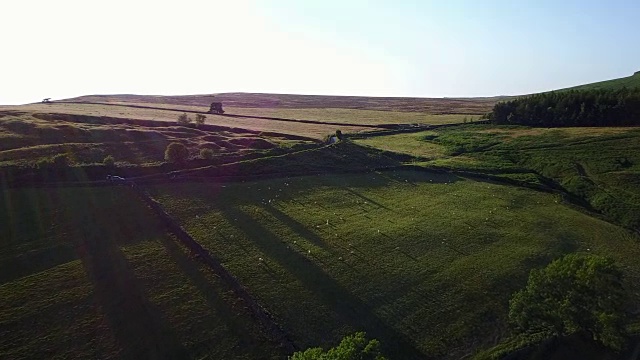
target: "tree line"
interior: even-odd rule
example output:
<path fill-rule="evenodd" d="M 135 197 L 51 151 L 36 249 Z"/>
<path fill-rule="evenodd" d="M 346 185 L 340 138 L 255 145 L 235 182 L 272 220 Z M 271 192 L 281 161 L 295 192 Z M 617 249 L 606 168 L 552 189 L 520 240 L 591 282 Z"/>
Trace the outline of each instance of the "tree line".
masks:
<path fill-rule="evenodd" d="M 640 125 L 640 88 L 623 88 L 618 90 L 574 90 L 570 91 L 541 93 L 504 102 L 497 103 L 488 117 L 494 124 L 552 127 L 585 126 L 621 126 Z"/>

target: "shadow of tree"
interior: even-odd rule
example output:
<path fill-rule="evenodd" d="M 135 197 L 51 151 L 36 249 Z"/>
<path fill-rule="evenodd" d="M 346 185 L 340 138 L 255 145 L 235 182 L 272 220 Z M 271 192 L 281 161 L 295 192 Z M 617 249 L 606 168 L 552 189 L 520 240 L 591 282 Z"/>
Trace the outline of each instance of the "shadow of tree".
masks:
<path fill-rule="evenodd" d="M 221 209 L 224 215 L 230 221 L 235 219 L 244 225 L 239 230 L 255 243 L 258 248 L 270 259 L 278 263 L 309 290 L 314 293 L 318 300 L 336 313 L 348 324 L 354 328 L 366 331 L 369 336 L 380 340 L 386 353 L 393 358 L 410 359 L 425 359 L 425 354 L 421 353 L 410 340 L 380 319 L 370 306 L 346 289 L 308 258 L 297 252 L 289 250 L 283 245 L 278 237 L 244 211 L 231 207 Z M 336 326 L 327 323 L 327 327 Z"/>
<path fill-rule="evenodd" d="M 166 323 L 160 310 L 148 300 L 141 285 L 117 244 L 94 220 L 100 214 L 94 213 L 95 207 L 88 206 L 80 217 L 76 250 L 94 287 L 96 301 L 104 310 L 110 327 L 123 350 L 123 357 L 129 359 L 188 359 L 188 353 L 168 323 Z"/>
<path fill-rule="evenodd" d="M 326 243 L 322 238 L 312 231 L 307 228 L 309 227 L 303 224 L 269 204 L 267 205 L 262 204 L 262 208 L 263 208 L 277 219 L 302 237 L 314 244 L 326 250 L 328 247 Z"/>
<path fill-rule="evenodd" d="M 236 341 L 236 346 L 243 349 L 243 352 L 251 353 L 255 355 L 259 353 L 259 347 L 269 340 L 265 337 L 257 327 L 251 331 L 246 322 L 243 322 L 242 315 L 250 316 L 245 309 L 233 306 L 220 294 L 226 293 L 230 293 L 231 289 L 221 283 L 213 284 L 201 271 L 196 264 L 175 241 L 173 237 L 163 237 L 161 243 L 166 249 L 171 258 L 183 273 L 188 277 L 199 292 L 206 300 L 210 307 L 214 310 L 217 321 L 225 325 L 232 334 Z M 207 355 L 207 349 L 215 344 L 201 344 L 198 348 L 193 349 L 194 352 L 203 355 Z M 273 343 L 273 348 L 277 348 L 280 345 Z"/>

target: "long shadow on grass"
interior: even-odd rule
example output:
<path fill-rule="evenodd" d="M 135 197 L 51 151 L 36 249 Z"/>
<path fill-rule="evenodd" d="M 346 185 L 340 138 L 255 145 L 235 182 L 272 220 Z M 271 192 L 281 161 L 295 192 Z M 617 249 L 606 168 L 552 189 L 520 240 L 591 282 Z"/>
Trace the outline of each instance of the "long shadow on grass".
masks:
<path fill-rule="evenodd" d="M 263 205 L 263 208 L 266 210 L 281 222 L 290 228 L 304 238 L 317 246 L 327 249 L 327 245 L 325 241 L 319 236 L 312 231 L 309 230 L 308 227 L 289 216 L 278 209 L 270 205 Z"/>
<path fill-rule="evenodd" d="M 123 349 L 123 357 L 129 359 L 184 359 L 189 358 L 187 352 L 169 325 L 163 321 L 161 312 L 146 298 L 142 286 L 136 278 L 125 257 L 115 243 L 101 236 L 97 229 L 83 229 L 83 238 L 78 247 L 78 252 L 85 268 L 93 283 L 97 301 L 106 314 L 110 326 L 117 340 Z"/>
<path fill-rule="evenodd" d="M 345 186 L 343 189 L 367 202 L 371 203 L 381 208 L 383 208 L 387 210 L 393 210 L 388 207 L 368 197 L 363 195 L 356 191 L 350 188 Z"/>
<path fill-rule="evenodd" d="M 76 259 L 76 254 L 73 248 L 70 244 L 58 244 L 44 249 L 37 249 L 6 259 L 0 261 L 0 285 L 31 274 L 49 269 L 54 267 Z"/>
<path fill-rule="evenodd" d="M 232 334 L 238 341 L 237 345 L 244 350 L 257 347 L 256 341 L 259 336 L 251 332 L 249 327 L 241 322 L 235 314 L 244 310 L 235 309 L 220 295 L 224 291 L 230 292 L 230 289 L 220 289 L 215 287 L 211 283 L 202 273 L 194 263 L 176 243 L 173 239 L 167 237 L 163 237 L 161 242 L 180 269 L 192 282 L 208 303 L 215 311 L 216 319 L 221 323 L 228 327 Z M 193 349 L 197 352 L 205 351 L 211 344 L 204 344 L 203 349 Z"/>
<path fill-rule="evenodd" d="M 277 262 L 308 289 L 314 293 L 321 302 L 341 316 L 341 318 L 353 328 L 365 330 L 369 336 L 380 340 L 387 355 L 395 359 L 424 359 L 425 355 L 420 352 L 410 340 L 377 317 L 373 310 L 369 306 L 338 283 L 319 267 L 300 253 L 288 249 L 283 245 L 278 237 L 248 214 L 238 209 L 229 207 L 222 209 L 224 216 L 228 218 L 230 222 L 237 222 L 244 225 L 237 229 L 244 232 L 247 238 L 251 239 L 262 252 L 271 259 Z"/>

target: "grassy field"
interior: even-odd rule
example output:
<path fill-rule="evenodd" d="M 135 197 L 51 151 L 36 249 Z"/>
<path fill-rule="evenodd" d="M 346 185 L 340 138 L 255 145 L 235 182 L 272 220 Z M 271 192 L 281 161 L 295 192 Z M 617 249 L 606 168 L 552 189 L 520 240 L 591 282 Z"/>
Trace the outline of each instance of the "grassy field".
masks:
<path fill-rule="evenodd" d="M 557 196 L 492 183 L 472 181 L 453 176 L 411 172 L 363 175 L 303 177 L 226 185 L 189 184 L 154 188 L 154 194 L 197 240 L 221 258 L 223 262 L 275 316 L 300 346 L 330 345 L 349 332 L 363 330 L 383 341 L 390 356 L 397 359 L 431 357 L 458 358 L 473 353 L 476 349 L 493 345 L 509 333 L 505 320 L 510 294 L 524 285 L 528 271 L 568 252 L 590 252 L 614 257 L 626 269 L 633 289 L 638 290 L 640 273 L 635 260 L 640 253 L 636 235 L 562 205 Z"/>
<path fill-rule="evenodd" d="M 242 305 L 237 303 L 230 290 L 208 271 L 202 268 L 166 233 L 147 208 L 141 205 L 127 188 L 59 188 L 55 189 L 37 189 L 3 190 L 0 210 L 0 358 L 22 359 L 43 358 L 177 358 L 246 359 L 282 357 L 280 349 L 264 337 Z"/>
<path fill-rule="evenodd" d="M 442 124 L 461 123 L 466 119 L 478 119 L 481 115 L 465 114 L 432 114 L 417 112 L 411 112 L 389 111 L 329 108 L 315 109 L 270 109 L 248 108 L 227 108 L 229 113 L 242 115 L 278 117 L 333 122 L 338 122 L 348 124 L 368 124 L 372 125 L 389 124 L 412 124 L 416 123 L 437 125 Z"/>
<path fill-rule="evenodd" d="M 299 109 L 287 108 L 245 108 L 224 106 L 225 114 L 292 119 L 297 119 L 349 124 L 381 125 L 382 124 L 412 124 L 416 123 L 436 125 L 440 124 L 461 123 L 465 120 L 479 119 L 480 114 L 433 114 L 423 112 L 390 111 L 343 108 L 303 108 Z M 190 111 L 208 112 L 209 106 L 183 105 L 143 102 L 139 103 L 123 102 L 110 102 L 119 105 L 131 105 L 150 106 L 171 109 Z"/>
<path fill-rule="evenodd" d="M 35 113 L 71 114 L 93 116 L 104 116 L 131 119 L 162 121 L 175 124 L 181 112 L 177 111 L 137 108 L 107 105 L 51 103 L 52 104 L 38 104 L 15 106 L 0 106 L 0 111 L 21 111 Z M 328 134 L 335 133 L 336 125 L 312 124 L 250 118 L 233 118 L 215 115 L 207 115 L 205 123 L 215 125 L 238 129 L 247 129 L 253 131 L 295 135 L 318 139 L 322 139 Z M 362 127 L 339 126 L 343 132 L 354 132 L 363 131 Z"/>
<path fill-rule="evenodd" d="M 565 89 L 561 89 L 564 90 L 616 90 L 620 89 L 624 87 L 629 88 L 635 88 L 640 87 L 640 72 L 635 72 L 632 76 L 604 81 L 588 84 L 578 86 Z"/>
<path fill-rule="evenodd" d="M 347 124 L 459 123 L 485 112 L 497 99 L 427 99 L 336 97 L 254 94 L 220 94 L 215 101 L 223 101 L 228 113 L 247 115 L 246 119 L 207 115 L 207 123 L 225 127 L 195 128 L 174 125 L 179 111 L 207 111 L 212 96 L 159 97 L 126 95 L 83 97 L 79 100 L 162 107 L 167 110 L 104 105 L 57 103 L 0 108 L 0 167 L 30 167 L 57 154 L 67 154 L 75 165 L 98 164 L 111 154 L 120 168 L 152 170 L 167 179 L 162 163 L 167 143 L 182 142 L 195 157 L 203 147 L 214 149 L 216 161 L 194 162 L 175 172 L 173 182 L 148 189 L 184 228 L 220 261 L 274 317 L 299 348 L 336 345 L 344 335 L 361 330 L 380 340 L 391 359 L 474 358 L 517 347 L 506 320 L 510 294 L 524 286 L 529 272 L 566 253 L 579 252 L 611 256 L 625 271 L 632 309 L 640 298 L 639 234 L 629 229 L 640 229 L 640 130 L 636 128 L 572 128 L 552 129 L 469 124 L 420 132 L 370 137 L 326 146 L 284 135 L 298 135 L 320 140 L 339 126 L 249 118 L 259 116 L 346 123 L 339 127 L 345 134 L 366 130 Z M 127 187 L 0 189 L 0 358 L 140 358 L 283 359 L 287 354 L 267 337 L 229 287 L 189 255 Z M 137 120 L 112 124 L 102 116 Z M 149 120 L 165 121 L 166 126 L 145 122 Z M 534 191 L 527 187 L 537 186 L 548 191 Z M 217 182 L 198 181 L 217 176 Z M 637 330 L 639 319 L 630 318 Z"/>
<path fill-rule="evenodd" d="M 431 114 L 483 114 L 489 112 L 495 103 L 509 97 L 467 98 L 422 98 L 378 97 L 340 96 L 275 94 L 246 93 L 224 93 L 212 95 L 160 96 L 136 95 L 90 95 L 66 100 L 76 101 L 105 102 L 158 103 L 208 107 L 212 101 L 221 101 L 225 107 L 242 108 L 314 109 L 328 108 L 333 109 L 350 109 L 396 111 L 417 112 Z"/>
<path fill-rule="evenodd" d="M 636 229 L 640 228 L 640 142 L 640 130 L 636 128 L 582 128 L 548 129 L 517 127 L 496 127 L 489 125 L 469 125 L 458 129 L 447 129 L 411 134 L 405 134 L 357 140 L 357 143 L 392 151 L 410 154 L 422 158 L 421 165 L 499 174 L 506 177 L 535 181 L 541 176 L 553 180 L 569 192 L 585 200 L 594 208 L 620 224 Z"/>

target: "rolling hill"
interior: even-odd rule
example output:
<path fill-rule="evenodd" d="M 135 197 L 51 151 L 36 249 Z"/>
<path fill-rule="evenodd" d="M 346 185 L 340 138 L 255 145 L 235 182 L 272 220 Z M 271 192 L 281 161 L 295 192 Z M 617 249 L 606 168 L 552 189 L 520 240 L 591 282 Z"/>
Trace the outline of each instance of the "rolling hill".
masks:
<path fill-rule="evenodd" d="M 569 90 L 615 90 L 623 88 L 640 88 L 640 70 L 632 75 L 627 77 L 586 84 L 568 88 L 560 89 L 564 91 Z"/>
<path fill-rule="evenodd" d="M 624 268 L 630 296 L 629 333 L 640 334 L 640 319 L 634 311 L 640 301 L 640 215 L 640 132 L 635 128 L 577 128 L 555 129 L 463 123 L 490 109 L 499 98 L 457 99 L 378 98 L 236 93 L 215 95 L 225 106 L 225 115 L 209 115 L 202 126 L 175 124 L 177 114 L 206 113 L 212 95 L 178 96 L 96 95 L 45 103 L 0 108 L 0 335 L 0 358 L 69 357 L 152 357 L 160 351 L 174 358 L 284 359 L 292 350 L 257 319 L 254 305 L 238 294 L 237 285 L 252 297 L 295 348 L 330 347 L 346 335 L 360 330 L 379 340 L 390 359 L 494 359 L 522 348 L 508 322 L 509 298 L 525 284 L 528 273 L 568 253 L 588 253 L 610 257 Z M 183 143 L 192 156 L 183 164 L 164 163 L 164 149 L 171 142 Z M 330 145 L 318 140 L 340 128 L 347 140 Z M 184 246 L 181 231 L 202 247 L 203 254 Z M 229 277 L 212 272 L 206 259 L 215 259 Z M 128 182 L 104 182 L 106 173 L 126 177 Z M 58 168 L 51 158 L 66 155 L 70 162 Z M 204 148 L 215 151 L 212 159 L 199 155 Z"/>
<path fill-rule="evenodd" d="M 425 98 L 391 97 L 334 96 L 250 93 L 222 93 L 216 94 L 173 96 L 127 95 L 93 95 L 61 100 L 67 102 L 152 103 L 158 103 L 176 105 L 209 106 L 215 95 L 215 100 L 223 103 L 225 107 L 243 108 L 311 109 L 320 108 L 374 110 L 389 111 L 422 112 L 432 114 L 483 114 L 490 110 L 499 97 L 476 98 Z"/>

